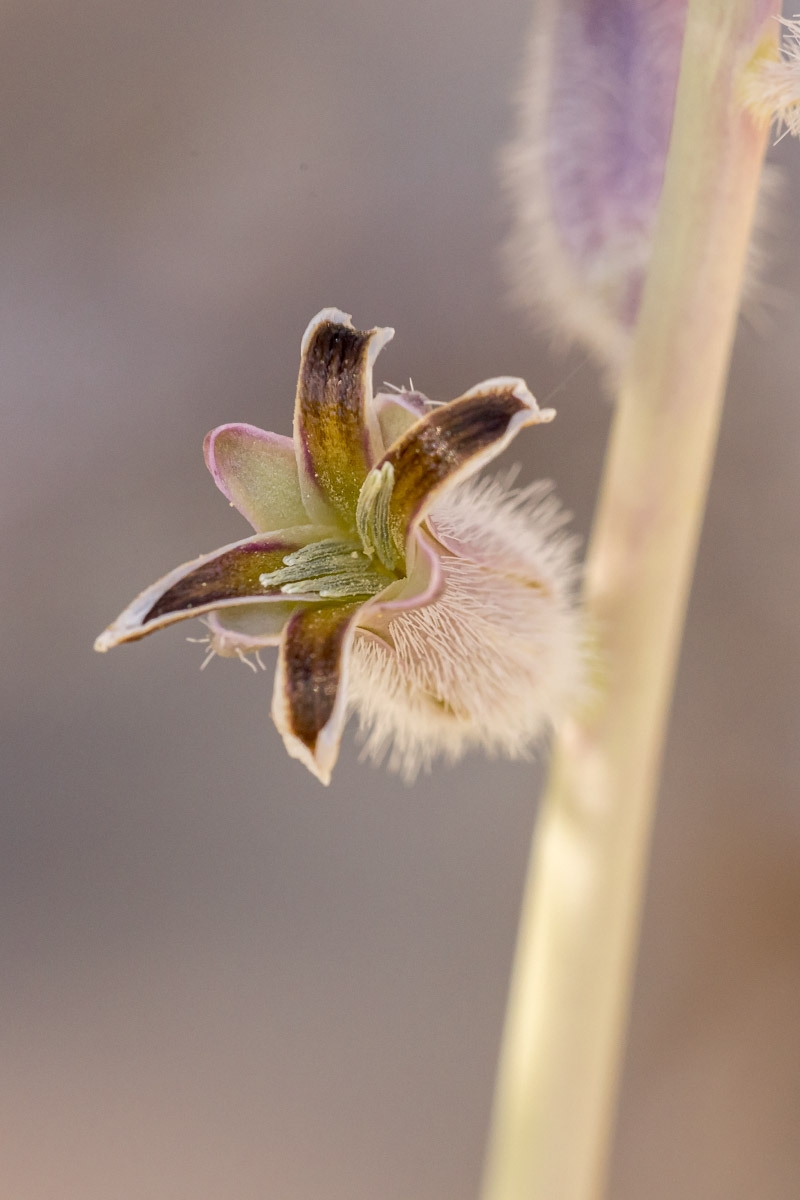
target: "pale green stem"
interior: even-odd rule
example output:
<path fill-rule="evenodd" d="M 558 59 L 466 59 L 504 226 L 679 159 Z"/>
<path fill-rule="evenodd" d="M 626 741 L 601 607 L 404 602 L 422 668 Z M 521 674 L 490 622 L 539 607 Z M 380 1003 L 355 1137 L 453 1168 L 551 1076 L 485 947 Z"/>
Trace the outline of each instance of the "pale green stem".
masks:
<path fill-rule="evenodd" d="M 742 112 L 738 100 L 741 75 L 761 33 L 764 53 L 764 0 L 690 0 L 674 123 L 654 249 L 631 359 L 621 384 L 601 496 L 588 558 L 585 591 L 587 609 L 601 648 L 605 674 L 591 712 L 564 728 L 555 750 L 550 779 L 535 832 L 503 1042 L 483 1200 L 596 1200 L 603 1194 L 658 775 L 689 587 L 713 458 L 767 129 Z"/>

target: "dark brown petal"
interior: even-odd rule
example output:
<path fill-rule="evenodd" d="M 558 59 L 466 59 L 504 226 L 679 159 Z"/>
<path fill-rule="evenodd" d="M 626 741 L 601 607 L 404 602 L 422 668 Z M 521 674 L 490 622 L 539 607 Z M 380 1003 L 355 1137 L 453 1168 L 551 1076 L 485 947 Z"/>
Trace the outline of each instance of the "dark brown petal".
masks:
<path fill-rule="evenodd" d="M 374 329 L 364 332 L 353 329 L 349 317 L 336 309 L 325 309 L 312 320 L 304 336 L 295 407 L 295 441 L 301 490 L 305 506 L 312 519 L 321 523 L 329 521 L 331 512 L 348 527 L 352 527 L 361 484 L 381 450 L 382 444 L 377 419 L 372 408 L 372 365 L 377 354 L 393 335 L 392 329 Z"/>
<path fill-rule="evenodd" d="M 139 595 L 95 642 L 95 650 L 105 651 L 123 642 L 133 641 L 176 621 L 202 614 L 220 606 L 239 604 L 243 601 L 269 602 L 287 599 L 278 588 L 263 587 L 260 576 L 280 568 L 285 556 L 311 542 L 329 536 L 330 531 L 312 526 L 302 526 L 270 534 L 259 534 L 183 564 Z M 292 600 L 304 600 L 301 595 Z"/>
<path fill-rule="evenodd" d="M 346 670 L 350 646 L 361 603 L 300 608 L 290 619 L 284 631 L 276 676 L 272 712 L 274 722 L 282 735 L 289 754 L 303 762 L 324 784 L 328 784 L 337 756 L 346 714 Z"/>
<path fill-rule="evenodd" d="M 389 530 L 398 554 L 404 554 L 409 535 L 442 491 L 474 473 L 501 452 L 523 426 L 551 420 L 555 413 L 551 410 L 540 410 L 522 379 L 498 378 L 479 385 L 456 400 L 433 409 L 411 427 L 405 435 L 389 449 L 375 469 L 379 470 L 385 463 L 392 464 L 394 483 L 389 505 Z"/>

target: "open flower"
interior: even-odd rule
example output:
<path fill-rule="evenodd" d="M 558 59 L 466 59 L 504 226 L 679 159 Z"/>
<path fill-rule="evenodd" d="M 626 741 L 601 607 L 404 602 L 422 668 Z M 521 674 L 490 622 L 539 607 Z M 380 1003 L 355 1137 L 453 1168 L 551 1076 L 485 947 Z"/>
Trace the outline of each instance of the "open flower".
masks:
<path fill-rule="evenodd" d="M 473 743 L 519 755 L 573 693 L 580 671 L 570 594 L 571 546 L 557 533 L 564 520 L 541 486 L 512 493 L 494 481 L 464 482 L 501 451 L 523 426 L 549 421 L 555 413 L 540 409 L 522 380 L 494 378 L 447 404 L 435 406 L 413 391 L 372 397 L 372 367 L 379 350 L 394 336 L 391 329 L 354 330 L 349 315 L 327 308 L 313 318 L 302 340 L 293 440 L 243 424 L 220 425 L 205 440 L 205 460 L 220 490 L 250 522 L 256 534 L 178 567 L 135 599 L 94 644 L 100 652 L 189 617 L 204 615 L 216 654 L 239 655 L 279 645 L 272 714 L 289 752 L 326 784 L 330 780 L 350 702 L 369 732 L 368 751 L 378 758 L 394 743 L 390 763 L 409 777 L 439 751 L 454 759 Z"/>

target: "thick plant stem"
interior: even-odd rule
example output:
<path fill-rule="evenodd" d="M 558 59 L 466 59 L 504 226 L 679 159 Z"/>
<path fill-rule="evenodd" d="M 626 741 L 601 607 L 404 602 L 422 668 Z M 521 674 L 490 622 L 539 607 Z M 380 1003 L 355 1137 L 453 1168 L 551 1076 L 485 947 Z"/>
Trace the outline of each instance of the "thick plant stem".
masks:
<path fill-rule="evenodd" d="M 503 1042 L 483 1200 L 597 1200 L 603 1194 L 647 857 L 665 730 L 691 577 L 714 453 L 767 128 L 743 112 L 738 99 L 743 72 L 752 56 L 769 52 L 777 26 L 763 0 L 690 0 L 674 122 L 653 254 L 631 357 L 621 384 L 599 506 L 588 558 L 585 591 L 587 610 L 600 647 L 602 678 L 590 712 L 570 722 L 559 738 L 534 838 Z"/>

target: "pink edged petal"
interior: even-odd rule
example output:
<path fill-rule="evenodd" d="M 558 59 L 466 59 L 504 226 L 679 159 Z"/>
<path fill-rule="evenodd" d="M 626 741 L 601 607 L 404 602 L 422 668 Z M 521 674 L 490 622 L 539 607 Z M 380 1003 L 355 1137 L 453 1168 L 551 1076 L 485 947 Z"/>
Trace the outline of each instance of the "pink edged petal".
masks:
<path fill-rule="evenodd" d="M 95 650 L 104 652 L 121 643 L 133 641 L 174 622 L 206 613 L 217 607 L 239 605 L 245 600 L 257 604 L 287 600 L 280 588 L 266 587 L 261 583 L 261 576 L 281 568 L 285 556 L 304 546 L 328 536 L 331 531 L 312 526 L 301 526 L 273 533 L 259 534 L 199 557 L 175 569 L 138 596 L 95 642 Z M 297 596 L 292 599 L 298 601 L 316 597 Z"/>
<path fill-rule="evenodd" d="M 305 507 L 312 519 L 320 523 L 329 523 L 331 512 L 347 527 L 353 527 L 359 492 L 363 481 L 382 449 L 380 430 L 372 405 L 372 366 L 379 351 L 393 336 L 394 330 L 376 328 L 365 332 L 354 330 L 349 316 L 336 308 L 323 309 L 310 323 L 303 337 L 295 407 L 294 434 L 301 493 Z"/>
<path fill-rule="evenodd" d="M 286 626 L 280 652 L 273 696 L 272 717 L 283 738 L 288 753 L 299 760 L 324 784 L 328 784 L 336 761 L 347 711 L 347 676 L 349 655 L 361 605 L 352 603 L 345 605 L 331 605 L 298 609 Z"/>
<path fill-rule="evenodd" d="M 309 519 L 302 502 L 293 439 L 267 432 L 245 423 L 232 423 L 217 427 L 207 435 L 204 444 L 205 462 L 217 485 L 226 497 L 259 532 L 285 528 L 307 523 Z"/>
<path fill-rule="evenodd" d="M 555 415 L 553 410 L 541 410 L 522 379 L 501 377 L 480 384 L 457 399 L 430 411 L 387 451 L 375 471 L 391 469 L 394 482 L 388 505 L 388 529 L 398 555 L 404 554 L 408 538 L 443 491 L 473 474 L 500 453 L 524 426 L 550 421 Z"/>
<path fill-rule="evenodd" d="M 387 588 L 369 603 L 369 612 L 391 615 L 409 609 L 420 608 L 432 603 L 440 596 L 444 586 L 444 580 L 440 556 L 430 538 L 422 530 L 416 530 L 409 540 L 407 551 L 408 575 Z M 366 613 L 359 622 L 369 628 L 372 622 Z"/>
<path fill-rule="evenodd" d="M 210 634 L 210 644 L 215 653 L 223 657 L 229 657 L 267 647 L 279 645 L 286 624 L 298 607 L 294 601 L 276 601 L 269 603 L 250 603 L 216 609 L 207 615 L 206 621 Z"/>
<path fill-rule="evenodd" d="M 401 437 L 405 434 L 412 425 L 429 411 L 429 403 L 421 393 L 410 391 L 402 391 L 395 393 L 380 393 L 374 397 L 373 408 L 377 417 L 384 447 L 389 448 Z"/>

